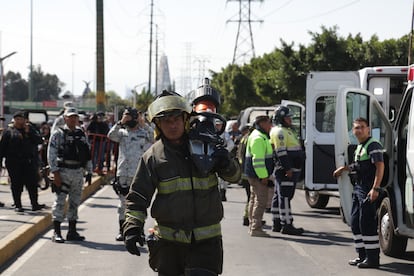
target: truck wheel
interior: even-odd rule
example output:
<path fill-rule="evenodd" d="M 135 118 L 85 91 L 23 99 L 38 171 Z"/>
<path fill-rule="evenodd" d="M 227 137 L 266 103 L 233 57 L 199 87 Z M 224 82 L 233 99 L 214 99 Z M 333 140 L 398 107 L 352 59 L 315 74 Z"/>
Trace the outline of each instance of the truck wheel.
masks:
<path fill-rule="evenodd" d="M 305 193 L 306 200 L 308 204 L 311 208 L 323 209 L 327 206 L 329 199 L 329 195 L 323 195 L 316 191 L 308 191 L 308 189 Z"/>
<path fill-rule="evenodd" d="M 380 206 L 378 213 L 378 220 L 379 238 L 380 246 L 384 254 L 390 256 L 397 257 L 401 257 L 405 252 L 407 246 L 407 242 L 408 238 L 406 237 L 396 235 L 394 222 L 391 208 L 391 204 L 389 198 L 384 198 Z"/>

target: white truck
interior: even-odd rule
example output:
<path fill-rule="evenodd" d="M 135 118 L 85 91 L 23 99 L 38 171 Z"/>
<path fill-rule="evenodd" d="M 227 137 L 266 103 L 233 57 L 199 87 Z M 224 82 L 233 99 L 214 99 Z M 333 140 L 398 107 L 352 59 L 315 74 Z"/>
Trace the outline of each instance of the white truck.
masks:
<path fill-rule="evenodd" d="M 389 107 L 399 111 L 391 123 L 388 112 L 384 112 L 384 102 L 378 101 L 376 95 L 368 91 L 355 88 L 341 87 L 336 94 L 335 138 L 335 158 L 336 166 L 340 166 L 351 162 L 353 152 L 357 144 L 350 136 L 353 120 L 358 117 L 365 117 L 370 121 L 371 135 L 383 143 L 385 151 L 384 155 L 385 165 L 385 174 L 382 185 L 384 191 L 378 201 L 378 230 L 381 249 L 386 255 L 395 256 L 400 256 L 405 252 L 408 238 L 414 238 L 414 103 L 414 67 L 410 67 L 408 77 L 408 85 L 404 92 L 401 104 Z M 338 180 L 341 205 L 345 215 L 346 223 L 350 223 L 352 185 L 347 174 L 343 174 Z"/>
<path fill-rule="evenodd" d="M 272 118 L 274 115 L 276 109 L 280 104 L 272 106 L 252 106 L 244 109 L 240 113 L 237 119 L 240 129 L 246 125 L 252 126 L 254 122 L 256 117 L 260 115 L 266 115 Z M 305 107 L 301 104 L 297 102 L 286 100 L 282 100 L 280 105 L 290 108 L 293 114 L 293 119 L 292 124 L 295 129 L 300 136 L 300 137 L 304 137 L 304 124 L 303 124 L 305 117 Z"/>
<path fill-rule="evenodd" d="M 313 208 L 325 208 L 328 203 L 330 196 L 339 196 L 338 191 L 338 184 L 336 179 L 331 175 L 335 168 L 335 135 L 336 101 L 338 89 L 342 86 L 363 89 L 368 91 L 378 100 L 380 105 L 390 121 L 394 121 L 400 104 L 407 81 L 407 66 L 385 66 L 383 67 L 372 67 L 366 68 L 356 71 L 334 71 L 310 72 L 307 77 L 306 88 L 306 120 L 305 149 L 306 153 L 305 176 L 304 187 L 306 191 L 306 199 L 309 206 Z"/>

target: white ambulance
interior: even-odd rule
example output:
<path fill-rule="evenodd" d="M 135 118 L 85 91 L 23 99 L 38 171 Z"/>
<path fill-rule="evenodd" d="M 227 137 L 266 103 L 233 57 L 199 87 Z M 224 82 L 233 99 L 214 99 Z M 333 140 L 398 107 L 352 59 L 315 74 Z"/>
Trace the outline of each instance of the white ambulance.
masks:
<path fill-rule="evenodd" d="M 350 136 L 353 120 L 358 117 L 363 117 L 369 120 L 372 136 L 377 139 L 384 145 L 385 175 L 381 186 L 384 190 L 378 201 L 378 230 L 381 249 L 386 255 L 395 256 L 400 256 L 405 252 L 408 238 L 414 238 L 414 112 L 414 99 L 413 95 L 414 85 L 414 67 L 410 67 L 408 78 L 408 85 L 403 95 L 401 104 L 397 106 L 378 99 L 376 93 L 356 88 L 342 87 L 337 91 L 335 108 L 336 114 L 334 121 L 335 125 L 335 147 L 334 151 L 336 166 L 350 164 L 356 143 Z M 349 225 L 350 223 L 352 185 L 347 173 L 338 178 L 340 198 L 346 221 Z M 390 122 L 390 113 L 399 110 L 398 114 L 392 113 L 394 121 Z M 390 95 L 389 100 L 395 95 Z M 391 84 L 389 88 L 395 88 Z"/>
<path fill-rule="evenodd" d="M 407 66 L 385 66 L 383 67 L 371 67 L 362 69 L 358 71 L 334 71 L 310 72 L 307 77 L 306 88 L 306 130 L 305 141 L 306 159 L 304 187 L 306 191 L 306 198 L 308 205 L 314 208 L 325 208 L 328 203 L 330 196 L 338 196 L 338 182 L 331 174 L 335 169 L 335 120 L 337 116 L 337 112 L 336 101 L 338 89 L 343 86 L 357 88 L 366 90 L 377 99 L 381 107 L 390 121 L 394 120 L 398 111 L 403 94 L 407 81 Z"/>

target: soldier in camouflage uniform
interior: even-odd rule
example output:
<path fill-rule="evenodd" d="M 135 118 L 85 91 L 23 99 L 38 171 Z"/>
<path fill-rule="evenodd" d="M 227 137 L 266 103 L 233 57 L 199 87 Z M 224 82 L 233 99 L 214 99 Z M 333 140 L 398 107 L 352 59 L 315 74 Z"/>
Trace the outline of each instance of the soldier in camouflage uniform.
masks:
<path fill-rule="evenodd" d="M 113 141 L 119 143 L 119 154 L 117 164 L 116 180 L 113 184 L 115 190 L 119 197 L 120 201 L 118 208 L 119 227 L 119 232 L 115 239 L 118 241 L 123 241 L 123 231 L 122 226 L 125 221 L 125 198 L 129 191 L 129 188 L 136 171 L 140 159 L 142 155 L 151 145 L 153 141 L 153 134 L 148 131 L 148 127 L 143 120 L 140 120 L 141 114 L 134 108 L 127 108 L 124 112 L 121 120 L 114 125 L 110 130 L 108 134 L 108 138 Z"/>
<path fill-rule="evenodd" d="M 54 227 L 54 234 L 52 238 L 52 242 L 63 243 L 64 239 L 62 238 L 60 226 L 64 218 L 64 209 L 66 196 L 69 195 L 69 207 L 67 211 L 67 216 L 69 223 L 69 229 L 66 240 L 82 241 L 86 237 L 80 236 L 76 229 L 76 224 L 78 217 L 78 206 L 80 206 L 82 189 L 84 181 L 83 177 L 85 170 L 87 173 L 87 179 L 89 182 L 92 174 L 92 166 L 90 158 L 90 148 L 85 134 L 79 126 L 77 126 L 79 117 L 76 108 L 67 108 L 64 114 L 65 121 L 65 125 L 57 129 L 50 138 L 48 150 L 48 161 L 50 166 L 50 170 L 54 176 L 54 181 L 53 186 L 56 193 L 56 199 L 52 208 L 52 216 Z"/>

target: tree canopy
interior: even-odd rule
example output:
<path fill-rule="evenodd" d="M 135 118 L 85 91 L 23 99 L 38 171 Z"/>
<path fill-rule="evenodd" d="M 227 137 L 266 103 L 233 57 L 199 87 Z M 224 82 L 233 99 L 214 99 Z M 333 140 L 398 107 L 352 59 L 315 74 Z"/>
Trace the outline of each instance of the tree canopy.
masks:
<path fill-rule="evenodd" d="M 262 56 L 252 59 L 249 64 L 240 65 L 230 64 L 219 72 L 212 72 L 212 86 L 221 92 L 222 105 L 219 111 L 229 117 L 235 116 L 243 109 L 249 106 L 268 106 L 278 104 L 282 98 L 301 102 L 305 102 L 306 76 L 311 71 L 332 71 L 355 70 L 371 66 L 380 66 L 407 65 L 408 35 L 404 36 L 399 39 L 391 39 L 380 41 L 375 34 L 368 41 L 364 41 L 359 33 L 354 36 L 341 37 L 338 33 L 338 28 L 335 26 L 331 28 L 321 27 L 321 33 L 309 32 L 312 41 L 308 46 L 281 41 L 281 46 Z"/>

